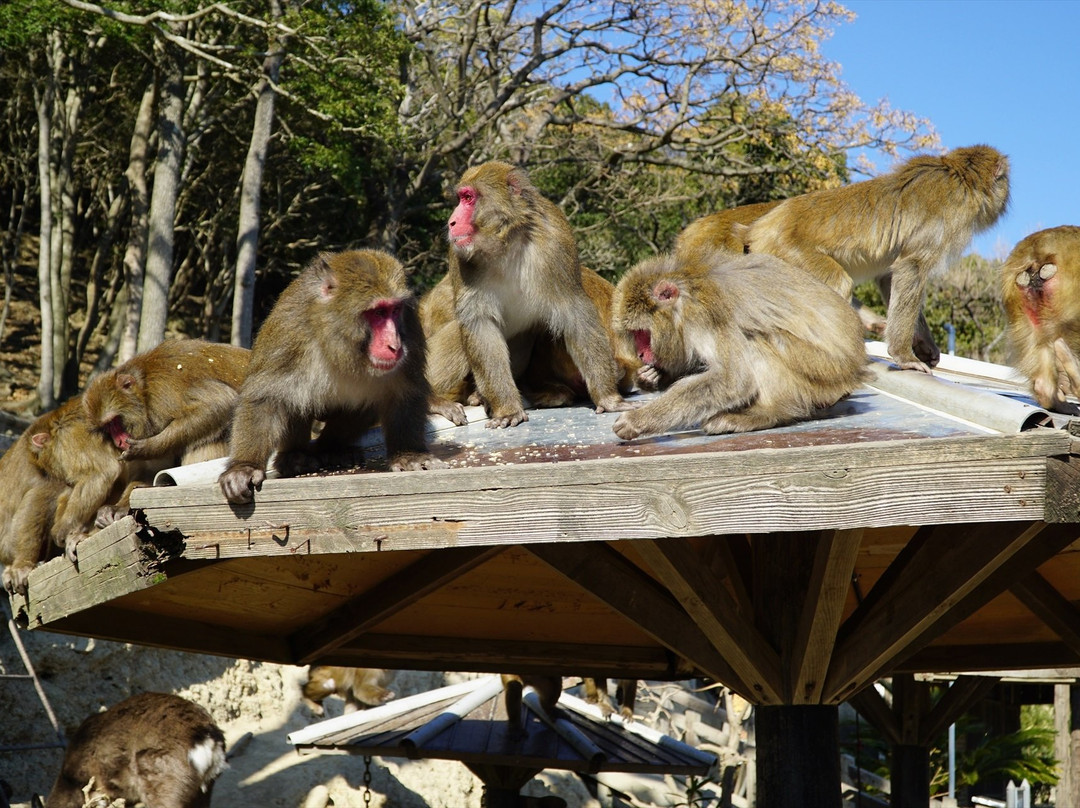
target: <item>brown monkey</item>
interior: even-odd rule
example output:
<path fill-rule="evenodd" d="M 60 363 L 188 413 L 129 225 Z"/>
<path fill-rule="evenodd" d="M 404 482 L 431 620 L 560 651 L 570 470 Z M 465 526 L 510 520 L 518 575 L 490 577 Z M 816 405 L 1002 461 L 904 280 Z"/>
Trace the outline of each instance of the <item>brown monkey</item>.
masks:
<path fill-rule="evenodd" d="M 249 371 L 236 412 L 230 446 L 231 461 L 219 478 L 223 494 L 234 504 L 250 502 L 264 480 L 267 461 L 276 449 L 276 468 L 286 477 L 314 461 L 320 451 L 352 443 L 368 428 L 380 422 L 391 470 L 419 470 L 446 466 L 428 453 L 425 434 L 429 387 L 424 375 L 425 345 L 414 297 L 408 288 L 403 267 L 390 255 L 372 249 L 319 254 L 283 292 L 262 326 L 254 342 Z M 315 419 L 326 422 L 313 448 L 308 447 Z"/>
<path fill-rule="evenodd" d="M 539 698 L 539 703 L 545 714 L 550 720 L 554 720 L 556 707 L 562 692 L 562 680 L 560 676 L 529 675 L 502 674 L 501 678 L 504 690 L 504 701 L 511 734 L 519 735 L 523 732 L 522 709 L 522 699 L 524 687 L 529 686 L 535 690 Z"/>
<path fill-rule="evenodd" d="M 674 251 L 677 256 L 691 255 L 695 252 L 703 249 L 710 250 L 717 249 L 736 254 L 746 252 L 745 229 L 733 225 L 749 225 L 780 204 L 782 200 L 744 205 L 708 214 L 693 221 L 676 238 Z"/>
<path fill-rule="evenodd" d="M 849 300 L 853 284 L 891 273 L 891 287 L 882 287 L 889 305 L 884 337 L 891 357 L 899 367 L 928 372 L 941 356 L 921 316 L 926 284 L 931 274 L 956 262 L 974 234 L 992 226 L 1006 209 L 1009 196 L 1009 165 L 1006 157 L 987 145 L 955 149 L 942 156 L 915 156 L 889 174 L 839 188 L 820 190 L 787 200 L 751 224 L 745 238 L 751 252 L 773 254 L 799 269 L 805 269 Z"/>
<path fill-rule="evenodd" d="M 623 439 L 700 426 L 706 433 L 740 432 L 773 427 L 809 417 L 815 408 L 828 407 L 854 390 L 865 377 L 867 360 L 859 319 L 851 307 L 822 283 L 770 256 L 711 252 L 692 260 L 665 256 L 641 262 L 623 277 L 616 290 L 614 322 L 633 336 L 641 360 L 679 379 L 668 390 L 641 408 L 619 415 L 613 430 Z"/>
<path fill-rule="evenodd" d="M 0 502 L 0 561 L 3 565 L 2 581 L 7 592 L 26 594 L 28 576 L 38 562 L 48 557 L 52 527 L 58 499 L 67 487 L 61 482 L 50 478 L 37 464 L 34 440 L 48 435 L 51 424 L 63 416 L 66 410 L 82 408 L 78 399 L 72 399 L 60 408 L 40 416 L 0 458 L 0 488 L 3 492 Z"/>
<path fill-rule="evenodd" d="M 161 808 L 209 808 L 214 781 L 226 767 L 224 735 L 207 710 L 179 696 L 148 692 L 135 695 L 102 712 L 87 717 L 69 741 L 60 772 L 45 803 L 46 808 L 82 808 L 83 804 L 106 805 L 118 800 Z M 83 792 L 92 779 L 92 787 Z"/>
<path fill-rule="evenodd" d="M 1030 380 L 1035 398 L 1041 406 L 1061 412 L 1076 413 L 1077 407 L 1066 401 L 1066 395 L 1080 392 L 1071 381 L 1069 355 L 1080 352 L 1080 226 L 1060 226 L 1034 233 L 1021 240 L 1006 259 L 1001 270 L 1001 289 L 1008 322 L 1006 332 L 1012 363 Z"/>
<path fill-rule="evenodd" d="M 523 170 L 503 162 L 489 162 L 465 171 L 456 189 L 458 203 L 449 219 L 448 233 L 451 244 L 448 275 L 453 293 L 455 318 L 461 330 L 443 328 L 430 339 L 434 388 L 439 396 L 452 389 L 460 377 L 459 367 L 445 380 L 438 368 L 450 362 L 461 344 L 479 396 L 489 411 L 489 427 L 514 426 L 528 419 L 513 374 L 510 343 L 540 327 L 565 340 L 567 349 L 583 377 L 597 412 L 631 409 L 618 390 L 615 358 L 598 311 L 583 287 L 576 243 L 568 221 L 559 208 L 540 194 Z"/>
<path fill-rule="evenodd" d="M 607 689 L 607 678 L 584 678 L 585 702 L 596 704 L 605 716 L 610 715 L 613 711 Z M 622 719 L 632 720 L 636 699 L 637 679 L 617 679 L 616 699 Z"/>
<path fill-rule="evenodd" d="M 322 716 L 326 713 L 322 702 L 329 696 L 341 696 L 345 701 L 345 712 L 350 713 L 364 706 L 377 706 L 387 702 L 395 697 L 395 693 L 387 689 L 397 672 L 392 670 L 359 668 L 336 666 L 312 666 L 309 671 L 308 679 L 302 687 L 303 700 L 314 715 Z"/>

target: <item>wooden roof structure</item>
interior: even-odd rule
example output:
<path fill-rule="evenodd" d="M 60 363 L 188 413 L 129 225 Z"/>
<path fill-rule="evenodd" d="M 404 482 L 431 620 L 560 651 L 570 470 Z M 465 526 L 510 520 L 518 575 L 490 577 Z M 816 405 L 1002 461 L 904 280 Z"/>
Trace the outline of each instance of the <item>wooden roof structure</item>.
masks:
<path fill-rule="evenodd" d="M 945 362 L 932 378 L 873 362 L 874 380 L 815 419 L 781 429 L 713 437 L 696 431 L 620 443 L 610 428 L 616 416 L 582 407 L 530 411 L 530 421 L 513 429 L 489 430 L 480 422 L 434 429 L 433 451 L 452 465 L 448 470 L 391 474 L 378 471 L 267 481 L 252 506 L 231 508 L 213 480 L 137 490 L 131 500 L 136 512 L 80 544 L 79 570 L 61 557 L 41 565 L 30 576 L 29 597 L 13 597 L 13 611 L 24 627 L 281 663 L 677 679 L 705 676 L 722 681 L 757 704 L 836 704 L 888 673 L 1059 667 L 1080 665 L 1080 462 L 1070 423 L 1033 407 L 1003 369 L 981 363 Z"/>
<path fill-rule="evenodd" d="M 591 774 L 602 771 L 690 775 L 705 775 L 716 763 L 716 755 L 698 750 L 637 722 L 624 721 L 617 715 L 605 718 L 597 707 L 563 692 L 554 721 L 545 716 L 534 693 L 525 693 L 521 736 L 514 737 L 509 730 L 499 676 L 488 676 L 404 698 L 379 707 L 346 714 L 322 721 L 290 734 L 287 740 L 302 753 L 318 750 L 332 750 L 353 755 L 457 760 L 474 767 L 510 767 L 534 772 L 550 768 Z"/>

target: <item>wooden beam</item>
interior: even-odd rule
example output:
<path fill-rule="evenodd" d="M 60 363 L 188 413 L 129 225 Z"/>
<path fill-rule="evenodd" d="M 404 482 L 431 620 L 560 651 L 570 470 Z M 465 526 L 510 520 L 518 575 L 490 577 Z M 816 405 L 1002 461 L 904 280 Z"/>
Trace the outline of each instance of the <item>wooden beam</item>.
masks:
<path fill-rule="evenodd" d="M 327 657 L 316 660 L 321 664 L 415 670 L 464 670 L 482 672 L 558 675 L 580 675 L 667 680 L 691 679 L 697 672 L 663 647 L 614 646 L 590 642 L 572 643 L 531 642 L 518 639 L 498 640 L 463 640 L 456 638 L 375 634 L 369 633 L 333 650 Z"/>
<path fill-rule="evenodd" d="M 1012 643 L 997 645 L 930 645 L 898 661 L 890 667 L 892 671 L 905 672 L 951 673 L 989 671 L 998 672 L 1012 668 L 1018 660 L 1023 660 L 1024 664 L 1035 668 L 1063 668 L 1080 666 L 1080 656 L 1061 642 L 1042 642 L 1038 643 Z"/>
<path fill-rule="evenodd" d="M 791 656 L 793 680 L 791 690 L 794 704 L 816 704 L 820 702 L 837 635 L 863 534 L 863 529 L 833 531 L 819 538 L 809 579 L 807 591 Z"/>
<path fill-rule="evenodd" d="M 1067 456 L 1047 458 L 1045 506 L 1044 520 L 1048 522 L 1080 522 L 1080 458 Z"/>
<path fill-rule="evenodd" d="M 299 664 L 308 664 L 314 660 L 326 656 L 337 647 L 362 634 L 458 577 L 500 554 L 506 548 L 498 547 L 465 547 L 447 549 L 429 554 L 326 615 L 293 633 L 289 640 Z"/>
<path fill-rule="evenodd" d="M 1062 639 L 1071 650 L 1080 655 L 1080 609 L 1062 595 L 1044 578 L 1037 571 L 1032 573 L 1014 584 L 1009 589 L 1023 604 Z"/>
<path fill-rule="evenodd" d="M 622 555 L 603 543 L 573 543 L 526 545 L 527 550 L 632 622 L 654 639 L 697 666 L 701 673 L 724 683 L 751 701 L 755 695 L 669 593 Z"/>
<path fill-rule="evenodd" d="M 890 577 L 887 590 L 862 605 L 849 619 L 852 628 L 838 644 L 823 696 L 826 701 L 840 702 L 881 675 L 884 668 L 930 631 L 949 610 L 1005 565 L 1046 528 L 1045 523 L 1011 523 L 989 522 L 957 526 L 941 526 L 933 529 L 914 553 L 904 558 L 904 567 Z M 1012 581 L 1001 583 L 1001 591 Z M 1016 575 L 1028 574 L 1026 569 Z"/>
<path fill-rule="evenodd" d="M 740 614 L 748 616 L 753 614 L 753 605 L 748 587 L 751 579 L 751 553 L 747 536 L 743 534 L 705 537 L 703 558 L 708 568 L 727 582 Z"/>
<path fill-rule="evenodd" d="M 966 675 L 962 675 L 953 682 L 930 711 L 922 723 L 917 741 L 918 745 L 931 746 L 936 739 L 949 725 L 954 723 L 976 704 L 990 693 L 999 680 L 995 677 Z"/>
<path fill-rule="evenodd" d="M 738 605 L 727 589 L 717 583 L 703 563 L 701 558 L 682 538 L 635 542 L 633 547 L 650 569 L 675 597 L 715 648 L 731 666 L 739 677 L 751 690 L 759 704 L 778 704 L 782 702 L 779 656 L 751 623 L 752 612 L 740 612 Z"/>
<path fill-rule="evenodd" d="M 853 695 L 848 700 L 853 707 L 881 733 L 887 743 L 893 746 L 899 745 L 901 741 L 900 726 L 892 709 L 881 694 L 877 690 L 875 685 L 871 684 Z"/>

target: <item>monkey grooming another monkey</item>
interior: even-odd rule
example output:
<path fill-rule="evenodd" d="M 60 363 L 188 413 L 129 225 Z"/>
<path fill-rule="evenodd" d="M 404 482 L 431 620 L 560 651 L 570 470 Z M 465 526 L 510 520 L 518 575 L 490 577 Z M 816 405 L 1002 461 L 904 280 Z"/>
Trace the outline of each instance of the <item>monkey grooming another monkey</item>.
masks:
<path fill-rule="evenodd" d="M 867 358 L 858 316 L 846 302 L 821 282 L 769 255 L 732 255 L 713 251 L 688 260 L 666 255 L 639 263 L 622 278 L 616 289 L 614 323 L 632 335 L 641 360 L 678 379 L 659 397 L 618 417 L 613 429 L 622 440 L 699 426 L 708 434 L 764 429 L 808 418 L 816 408 L 827 407 L 851 393 L 867 377 Z"/>
<path fill-rule="evenodd" d="M 534 329 L 542 329 L 562 339 L 582 377 L 597 411 L 620 411 L 633 408 L 618 392 L 616 360 L 599 312 L 584 287 L 576 243 L 569 222 L 559 208 L 540 194 L 523 170 L 503 162 L 489 162 L 467 170 L 456 187 L 457 204 L 447 224 L 450 243 L 448 276 L 452 290 L 457 328 L 445 326 L 430 338 L 432 386 L 437 397 L 453 398 L 461 383 L 460 354 L 462 350 L 479 396 L 489 412 L 488 427 L 514 426 L 528 420 L 514 376 L 511 357 L 514 340 L 526 339 L 525 356 L 529 355 Z"/>
<path fill-rule="evenodd" d="M 276 468 L 285 477 L 310 466 L 321 451 L 349 445 L 374 424 L 381 424 L 391 471 L 443 468 L 445 464 L 428 453 L 425 432 L 430 389 L 425 377 L 425 344 L 414 297 L 408 288 L 403 267 L 390 255 L 372 249 L 319 254 L 284 291 L 261 327 L 253 345 L 250 365 L 234 418 L 229 463 L 218 479 L 225 497 L 233 504 L 249 503 L 265 479 L 267 460 L 277 450 Z M 314 420 L 326 422 L 314 445 L 309 447 Z"/>
<path fill-rule="evenodd" d="M 329 696 L 341 696 L 345 701 L 344 713 L 354 712 L 364 706 L 377 706 L 387 702 L 395 697 L 395 693 L 387 689 L 396 674 L 394 670 L 358 668 L 335 666 L 312 666 L 309 671 L 308 679 L 302 687 L 303 701 L 315 716 L 323 716 L 326 712 L 322 702 Z"/>
<path fill-rule="evenodd" d="M 1006 333 L 1012 364 L 1030 380 L 1033 393 L 1040 406 L 1059 412 L 1078 414 L 1078 408 L 1066 400 L 1066 396 L 1080 393 L 1073 379 L 1076 353 L 1080 352 L 1080 226 L 1059 226 L 1028 235 L 1017 244 L 1005 261 L 1000 271 L 1001 291 L 1007 317 Z"/>
<path fill-rule="evenodd" d="M 992 226 L 1006 209 L 1009 196 L 1009 165 L 1006 157 L 987 145 L 959 148 L 940 156 L 915 156 L 887 175 L 842 187 L 817 191 L 787 200 L 752 223 L 744 236 L 750 252 L 770 254 L 812 274 L 849 300 L 853 284 L 891 274 L 890 286 L 882 289 L 888 303 L 885 333 L 889 354 L 899 367 L 927 372 L 941 357 L 922 316 L 927 280 L 933 273 L 944 270 L 957 261 L 975 234 Z"/>
<path fill-rule="evenodd" d="M 46 808 L 81 808 L 85 805 L 111 805 L 120 800 L 153 808 L 209 808 L 214 781 L 226 767 L 224 735 L 205 708 L 181 697 L 169 694 L 148 692 L 138 694 L 84 720 L 68 743 L 61 770 L 45 803 Z"/>
<path fill-rule="evenodd" d="M 511 735 L 520 736 L 524 730 L 522 711 L 522 703 L 523 691 L 526 686 L 532 687 L 537 693 L 541 707 L 548 718 L 554 722 L 556 711 L 556 707 L 562 692 L 562 678 L 558 676 L 502 674 L 501 678 L 504 690 L 504 699 L 508 722 Z"/>

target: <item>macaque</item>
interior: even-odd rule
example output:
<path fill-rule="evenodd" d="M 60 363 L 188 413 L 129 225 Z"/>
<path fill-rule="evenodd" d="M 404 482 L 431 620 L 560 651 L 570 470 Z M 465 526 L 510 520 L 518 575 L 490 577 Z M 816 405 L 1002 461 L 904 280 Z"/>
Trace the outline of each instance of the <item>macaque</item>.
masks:
<path fill-rule="evenodd" d="M 312 666 L 309 671 L 308 679 L 302 687 L 303 701 L 315 716 L 322 716 L 326 713 L 322 702 L 329 696 L 339 696 L 345 700 L 344 713 L 351 713 L 365 706 L 377 706 L 387 702 L 395 697 L 395 693 L 387 689 L 396 674 L 394 670 L 358 668 L 335 666 Z"/>
<path fill-rule="evenodd" d="M 688 260 L 669 255 L 647 260 L 632 268 L 617 285 L 614 312 L 615 325 L 631 334 L 642 361 L 677 379 L 665 392 L 639 409 L 621 413 L 613 429 L 624 440 L 699 426 L 707 434 L 750 431 L 782 425 L 809 417 L 815 409 L 830 406 L 853 391 L 867 375 L 867 360 L 859 318 L 846 301 L 816 279 L 771 256 L 711 252 Z"/>
<path fill-rule="evenodd" d="M 889 304 L 884 335 L 890 356 L 900 368 L 929 372 L 941 357 L 921 314 L 928 277 L 956 262 L 975 234 L 992 226 L 1005 211 L 1009 196 L 1009 164 L 1005 155 L 986 145 L 958 148 L 941 156 L 915 156 L 889 174 L 839 188 L 820 190 L 787 200 L 752 223 L 744 235 L 749 252 L 774 255 L 797 268 L 807 271 L 849 300 L 853 284 L 891 274 L 891 282 L 881 289 Z"/>
<path fill-rule="evenodd" d="M 467 170 L 456 187 L 457 204 L 447 224 L 450 243 L 448 275 L 453 294 L 454 317 L 460 329 L 445 326 L 430 338 L 432 384 L 437 396 L 447 397 L 461 381 L 459 353 L 463 351 L 478 394 L 489 412 L 488 427 L 512 427 L 528 420 L 513 372 L 512 352 L 515 339 L 532 340 L 534 330 L 539 328 L 565 340 L 566 349 L 582 375 L 590 397 L 598 412 L 627 410 L 634 406 L 622 398 L 617 387 L 618 372 L 613 350 L 597 308 L 585 290 L 574 235 L 564 213 L 535 188 L 524 170 L 501 162 L 489 162 Z"/>
<path fill-rule="evenodd" d="M 584 678 L 585 702 L 597 705 L 605 717 L 614 713 L 607 690 L 607 678 Z M 632 720 L 636 699 L 637 679 L 617 679 L 616 699 L 621 717 L 625 720 Z"/>
<path fill-rule="evenodd" d="M 446 465 L 428 453 L 425 431 L 430 390 L 425 377 L 425 343 L 414 297 L 408 288 L 403 266 L 388 254 L 370 249 L 318 255 L 281 294 L 254 341 L 248 375 L 241 392 L 230 444 L 230 463 L 218 479 L 225 497 L 233 504 L 249 503 L 265 481 L 267 461 L 276 449 L 275 468 L 286 477 L 317 463 L 321 452 L 353 444 L 367 428 L 381 424 L 391 471 L 439 468 Z M 313 422 L 317 419 L 326 423 L 312 446 Z"/>
<path fill-rule="evenodd" d="M 109 805 L 119 800 L 146 805 L 150 808 L 209 808 L 214 781 L 226 767 L 224 735 L 207 710 L 179 696 L 148 692 L 135 695 L 102 712 L 87 717 L 69 741 L 60 772 L 45 803 L 46 808 L 81 808 L 85 805 Z"/>
<path fill-rule="evenodd" d="M 1033 393 L 1040 406 L 1059 412 L 1079 414 L 1077 407 L 1066 400 L 1066 396 L 1080 394 L 1080 390 L 1074 380 L 1076 363 L 1075 356 L 1080 350 L 1080 226 L 1060 226 L 1031 234 L 1018 243 L 1003 264 L 1001 271 L 1001 289 L 1008 322 L 1006 332 L 1012 363 L 1030 380 Z"/>
<path fill-rule="evenodd" d="M 548 718 L 554 722 L 556 706 L 562 693 L 562 678 L 558 676 L 501 674 L 501 678 L 504 690 L 504 700 L 511 735 L 520 735 L 523 731 L 522 701 L 523 691 L 526 686 L 532 687 L 537 693 L 541 707 Z"/>
<path fill-rule="evenodd" d="M 52 526 L 58 499 L 67 488 L 62 482 L 50 479 L 36 463 L 35 437 L 47 435 L 51 424 L 63 416 L 63 410 L 81 406 L 76 398 L 62 407 L 40 416 L 0 458 L 0 488 L 3 492 L 0 502 L 0 561 L 3 565 L 2 581 L 5 590 L 11 593 L 27 594 L 27 578 L 38 562 L 49 557 Z"/>
<path fill-rule="evenodd" d="M 699 250 L 721 250 L 731 253 L 739 254 L 747 251 L 745 228 L 735 228 L 734 224 L 748 226 L 781 203 L 781 200 L 744 205 L 719 211 L 698 218 L 685 228 L 676 238 L 674 252 L 678 257 L 690 255 Z"/>

